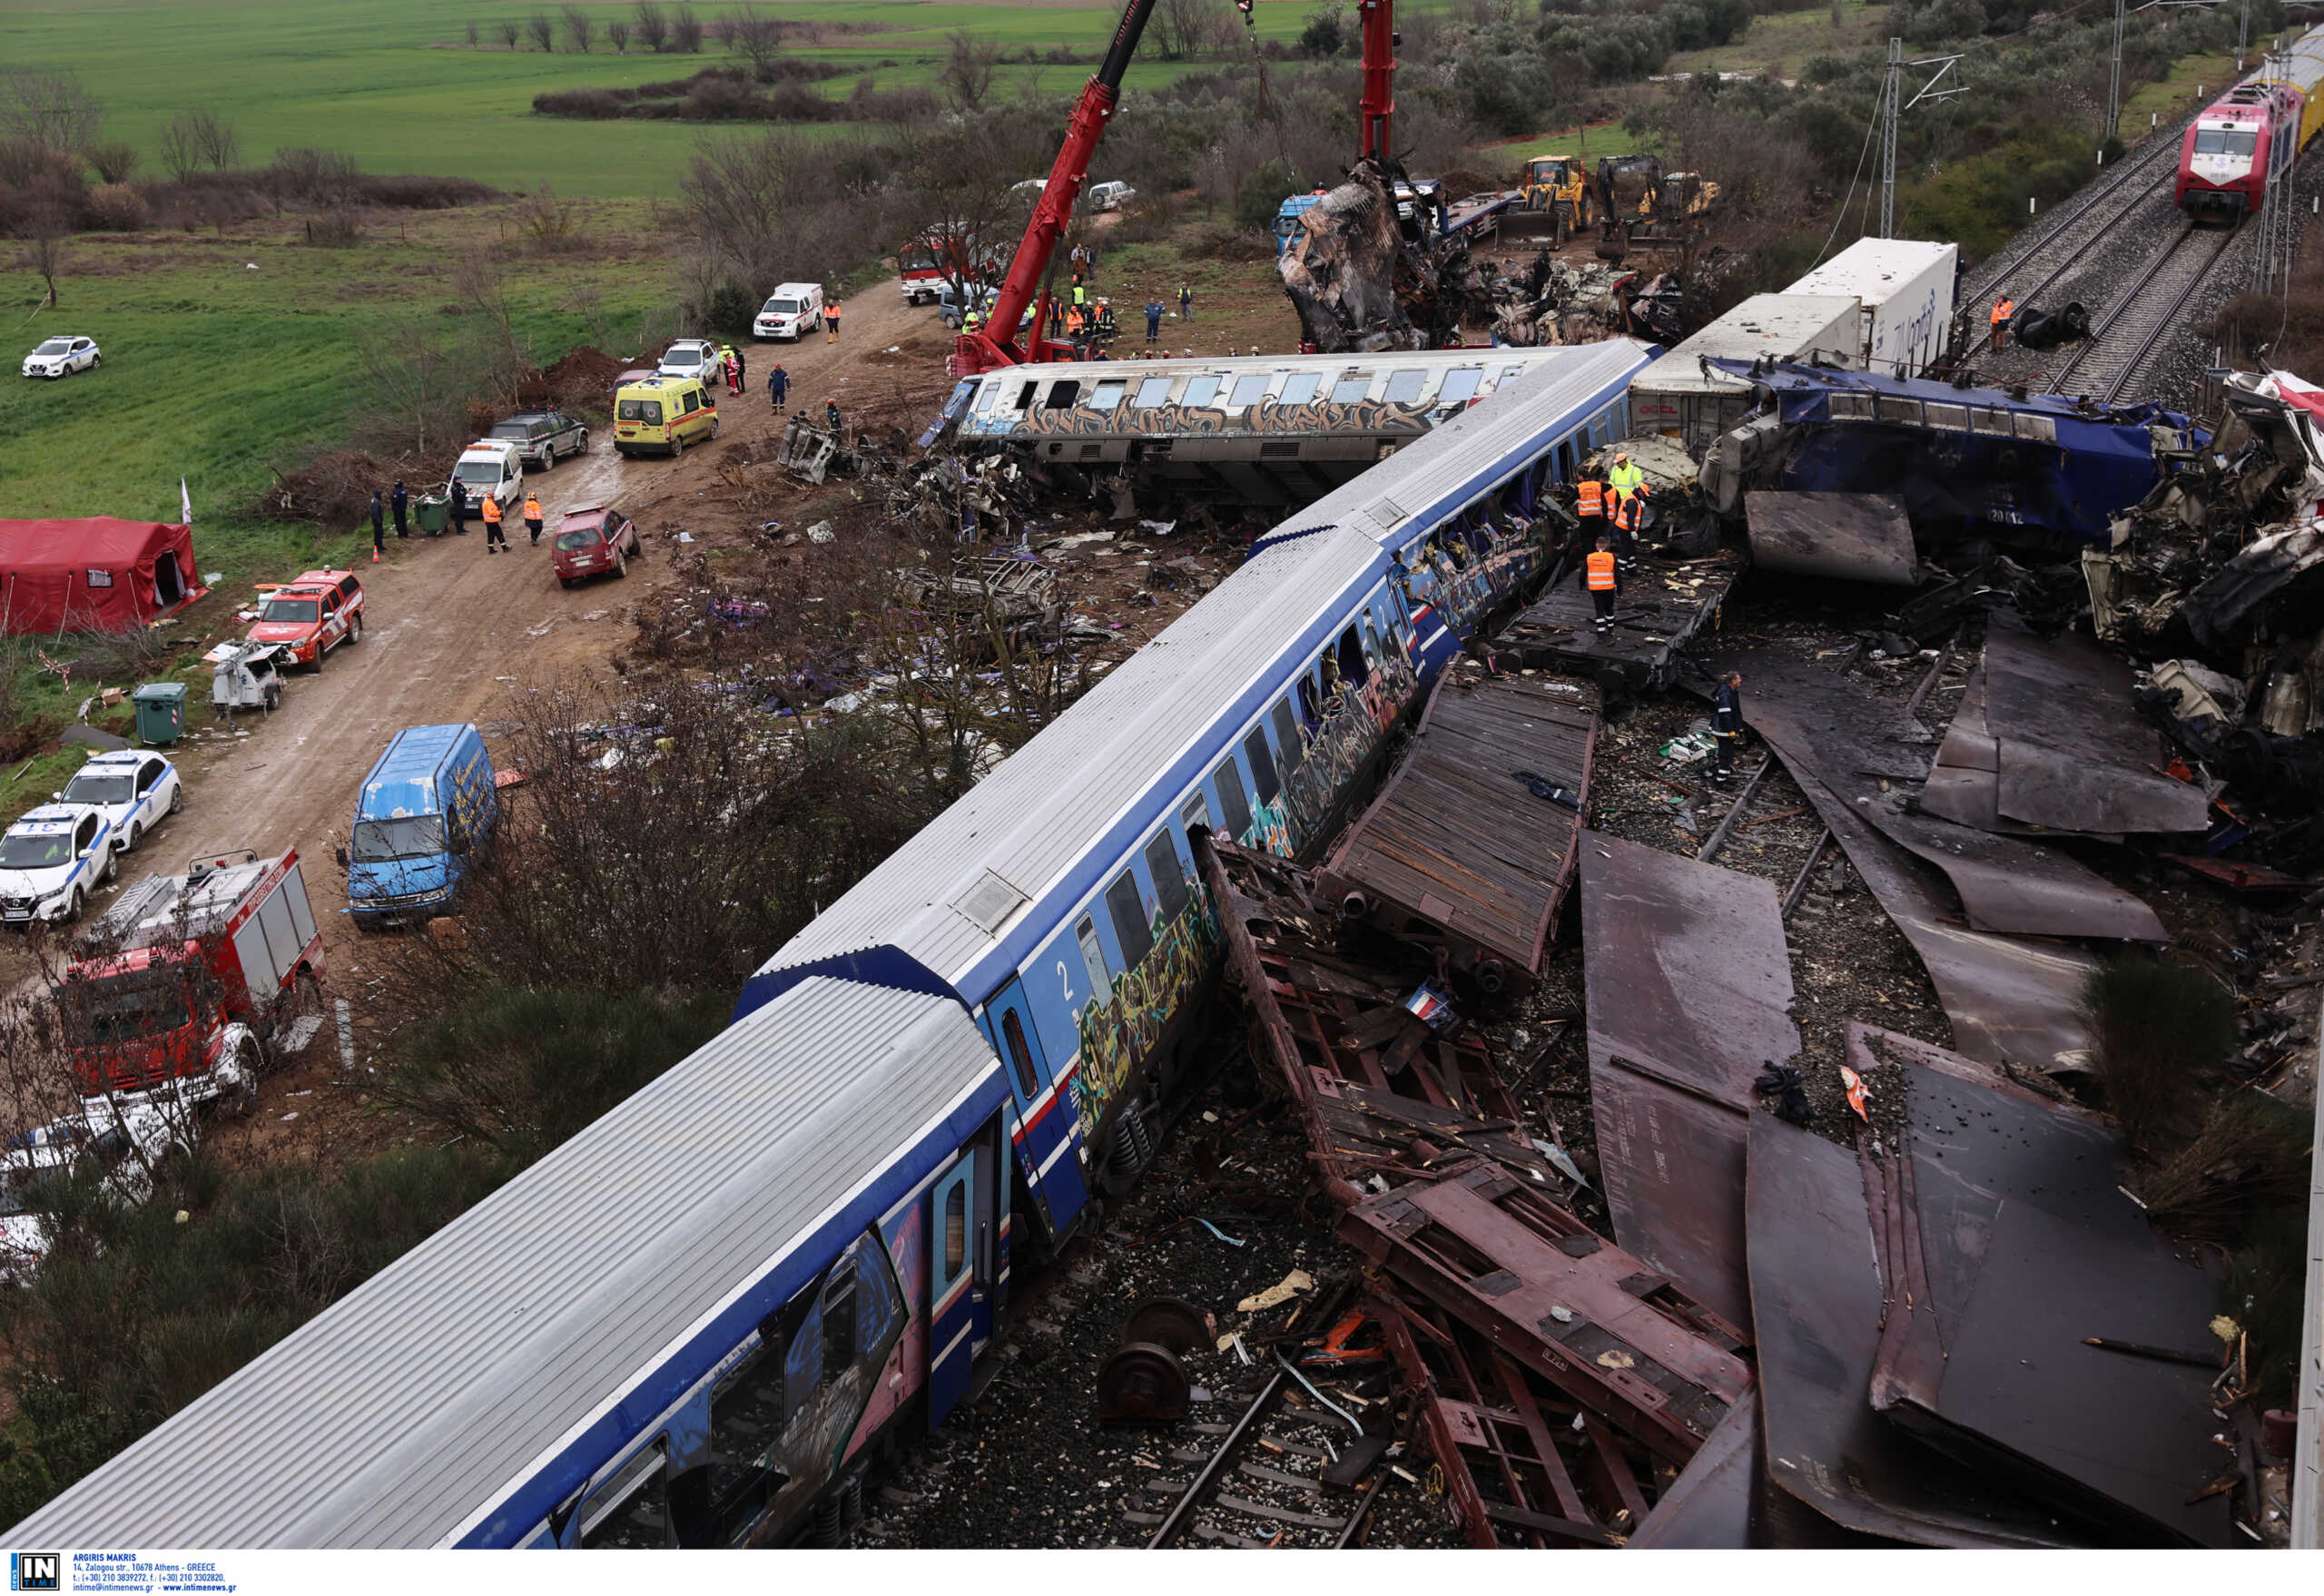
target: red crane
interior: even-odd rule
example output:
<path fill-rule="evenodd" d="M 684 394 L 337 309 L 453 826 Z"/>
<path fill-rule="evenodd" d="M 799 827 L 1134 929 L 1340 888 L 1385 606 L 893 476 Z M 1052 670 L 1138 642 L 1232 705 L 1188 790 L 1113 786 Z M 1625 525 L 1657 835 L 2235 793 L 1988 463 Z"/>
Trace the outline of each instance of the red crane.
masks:
<path fill-rule="evenodd" d="M 982 327 L 959 335 L 947 363 L 950 376 L 976 376 L 1004 366 L 1078 358 L 1072 344 L 1044 336 L 1051 296 L 1041 285 L 1059 240 L 1066 231 L 1098 143 L 1118 103 L 1121 81 L 1153 8 L 1154 0 L 1128 0 L 1108 52 L 1074 108 L 1068 131 L 994 304 Z M 1389 159 L 1394 60 L 1393 0 L 1358 0 L 1363 36 L 1360 154 Z M 1019 328 L 1029 307 L 1035 312 L 1021 342 Z M 1248 21 L 1251 0 L 1236 0 Z"/>

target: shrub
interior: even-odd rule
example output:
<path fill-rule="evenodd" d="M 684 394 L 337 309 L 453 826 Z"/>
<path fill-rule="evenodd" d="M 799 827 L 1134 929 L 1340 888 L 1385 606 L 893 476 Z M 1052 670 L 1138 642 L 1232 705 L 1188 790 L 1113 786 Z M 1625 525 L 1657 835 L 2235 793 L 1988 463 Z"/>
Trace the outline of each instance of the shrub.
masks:
<path fill-rule="evenodd" d="M 703 323 L 709 331 L 731 339 L 748 338 L 753 321 L 763 297 L 746 286 L 729 281 L 717 285 L 710 293 L 701 313 Z"/>
<path fill-rule="evenodd" d="M 2237 1036 L 2232 995 L 2207 972 L 2189 964 L 2129 956 L 2108 962 L 2089 978 L 2081 1002 L 2108 1109 L 2118 1118 L 2132 1147 L 2151 1151 L 2193 1133 L 2200 1123 L 2199 1099 L 2205 1085 L 2216 1078 Z"/>
<path fill-rule="evenodd" d="M 1504 136 L 1520 134 L 1539 126 L 1563 120 L 1561 113 L 1553 108 L 1554 93 L 1541 59 L 1529 52 L 1480 51 L 1464 55 L 1455 67 L 1455 78 L 1470 116 L 1485 130 Z"/>
<path fill-rule="evenodd" d="M 1350 33 L 1343 6 L 1328 3 L 1310 12 L 1298 40 L 1298 48 L 1302 54 L 1316 59 L 1328 59 L 1337 56 L 1347 47 Z"/>
<path fill-rule="evenodd" d="M 538 114 L 599 120 L 619 118 L 624 113 L 625 101 L 631 97 L 620 91 L 599 89 L 580 89 L 544 93 L 534 97 L 533 109 Z"/>
<path fill-rule="evenodd" d="M 123 141 L 110 141 L 94 145 L 88 153 L 89 162 L 103 184 L 116 184 L 125 182 L 135 170 L 140 159 L 136 147 Z"/>
<path fill-rule="evenodd" d="M 1270 159 L 1244 178 L 1236 189 L 1233 216 L 1236 227 L 1248 230 L 1270 231 L 1284 200 L 1296 186 L 1296 179 L 1280 159 Z"/>
<path fill-rule="evenodd" d="M 152 225 L 153 214 L 151 205 L 138 190 L 126 182 L 105 182 L 91 190 L 84 204 L 84 221 L 92 231 L 138 232 Z"/>
<path fill-rule="evenodd" d="M 2250 1219 L 2265 1210 L 2301 1202 L 2308 1195 L 2313 1116 L 2260 1093 L 2237 1091 L 2216 1104 L 2196 1138 L 2159 1164 L 2141 1184 L 2142 1197 L 2155 1223 L 2179 1239 L 2230 1243 L 2241 1238 Z"/>

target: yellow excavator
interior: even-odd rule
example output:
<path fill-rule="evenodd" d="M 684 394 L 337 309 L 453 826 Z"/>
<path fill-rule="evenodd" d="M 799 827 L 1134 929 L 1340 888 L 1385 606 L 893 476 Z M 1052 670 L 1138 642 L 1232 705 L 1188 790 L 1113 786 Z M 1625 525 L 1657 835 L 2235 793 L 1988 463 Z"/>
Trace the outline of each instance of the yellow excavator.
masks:
<path fill-rule="evenodd" d="M 1595 204 L 1589 173 L 1581 159 L 1561 154 L 1545 154 L 1528 160 L 1521 179 L 1523 197 L 1515 209 L 1518 214 L 1539 217 L 1529 231 L 1552 232 L 1558 243 L 1587 228 L 1591 222 Z"/>

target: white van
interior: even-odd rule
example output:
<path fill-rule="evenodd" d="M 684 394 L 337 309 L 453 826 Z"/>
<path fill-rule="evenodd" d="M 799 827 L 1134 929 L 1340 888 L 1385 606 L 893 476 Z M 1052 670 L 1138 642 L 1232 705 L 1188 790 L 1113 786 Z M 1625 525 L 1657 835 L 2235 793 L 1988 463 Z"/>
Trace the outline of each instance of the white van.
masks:
<path fill-rule="evenodd" d="M 764 303 L 753 321 L 753 335 L 763 340 L 783 340 L 795 341 L 818 329 L 823 310 L 823 291 L 820 284 L 791 282 L 780 285 Z"/>
<path fill-rule="evenodd" d="M 452 476 L 464 486 L 470 513 L 480 513 L 484 498 L 497 499 L 508 526 L 516 523 L 523 492 L 523 465 L 516 442 L 503 438 L 482 438 L 464 448 Z"/>

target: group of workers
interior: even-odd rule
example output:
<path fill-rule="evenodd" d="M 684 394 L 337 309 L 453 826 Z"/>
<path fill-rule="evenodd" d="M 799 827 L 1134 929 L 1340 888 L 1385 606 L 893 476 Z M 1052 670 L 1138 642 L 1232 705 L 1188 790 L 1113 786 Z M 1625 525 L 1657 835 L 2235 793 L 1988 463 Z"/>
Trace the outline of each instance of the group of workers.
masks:
<path fill-rule="evenodd" d="M 409 495 L 403 481 L 399 478 L 386 496 L 375 489 L 368 504 L 373 539 L 372 563 L 380 563 L 384 555 L 387 518 L 391 513 L 398 538 L 409 537 Z M 488 494 L 483 496 L 478 512 L 486 527 L 486 553 L 504 552 L 509 546 L 503 527 L 505 514 L 497 498 Z M 449 484 L 448 503 L 449 517 L 455 535 L 465 536 L 470 506 L 467 487 L 456 476 Z M 520 513 L 532 546 L 537 547 L 544 530 L 545 515 L 537 494 L 527 490 Z"/>
<path fill-rule="evenodd" d="M 1620 576 L 1635 558 L 1635 535 L 1643 523 L 1650 493 L 1644 473 L 1625 450 L 1617 453 L 1602 482 L 1595 475 L 1586 476 L 1577 484 L 1575 512 L 1581 522 L 1581 537 L 1586 549 L 1582 575 L 1593 604 L 1595 630 L 1601 635 L 1611 631 Z"/>

